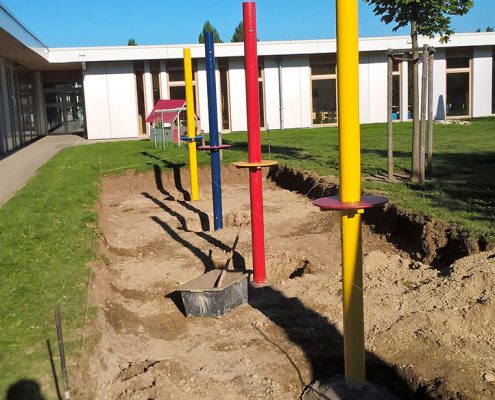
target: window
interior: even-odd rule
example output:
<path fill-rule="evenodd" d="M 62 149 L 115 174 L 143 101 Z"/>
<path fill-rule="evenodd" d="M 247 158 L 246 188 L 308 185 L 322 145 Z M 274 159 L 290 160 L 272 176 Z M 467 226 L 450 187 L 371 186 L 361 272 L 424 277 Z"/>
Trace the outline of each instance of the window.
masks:
<path fill-rule="evenodd" d="M 186 100 L 185 89 L 184 64 L 182 60 L 173 60 L 168 62 L 167 63 L 167 67 L 169 91 L 169 98 L 173 100 Z M 198 116 L 198 103 L 196 79 L 197 68 L 195 60 L 192 61 L 193 84 L 193 88 L 195 103 L 195 112 Z"/>
<path fill-rule="evenodd" d="M 392 120 L 397 120 L 401 119 L 400 108 L 401 110 L 401 70 L 400 61 L 394 59 L 393 63 L 392 82 Z"/>
<path fill-rule="evenodd" d="M 160 62 L 158 61 L 151 61 L 150 64 L 150 69 L 152 80 L 153 100 L 153 104 L 155 105 L 161 97 L 160 88 Z"/>
<path fill-rule="evenodd" d="M 493 54 L 492 55 L 492 114 L 495 114 L 495 53 Z"/>
<path fill-rule="evenodd" d="M 266 127 L 265 126 L 265 115 L 264 111 L 265 107 L 264 98 L 264 60 L 261 58 L 259 58 L 258 67 L 258 79 L 259 97 L 259 101 L 260 123 L 260 128 Z"/>
<path fill-rule="evenodd" d="M 446 54 L 447 64 L 447 74 L 446 78 L 447 82 L 447 110 L 446 114 L 448 117 L 469 116 L 470 112 L 471 71 L 470 66 L 471 54 L 471 50 L 460 48 L 448 49 Z"/>
<path fill-rule="evenodd" d="M 218 61 L 220 76 L 220 90 L 221 100 L 222 130 L 230 130 L 230 113 L 229 94 L 228 59 L 222 59 Z"/>
<path fill-rule="evenodd" d="M 139 129 L 139 134 L 144 134 L 146 131 L 146 122 L 145 103 L 144 80 L 144 62 L 134 62 L 134 70 L 136 81 L 136 89 L 138 109 Z"/>
<path fill-rule="evenodd" d="M 319 55 L 310 57 L 311 77 L 312 99 L 312 121 L 313 125 L 320 125 L 333 123 L 337 122 L 337 92 L 336 69 L 336 63 L 334 55 Z"/>
<path fill-rule="evenodd" d="M 0 153 L 6 153 L 13 150 L 34 139 L 40 134 L 37 117 L 36 96 L 34 81 L 34 77 L 32 72 L 20 66 L 15 66 L 6 61 L 4 66 L 5 70 L 5 79 L 0 82 L 1 89 L 6 92 L 5 102 L 1 111 L 0 128 Z"/>

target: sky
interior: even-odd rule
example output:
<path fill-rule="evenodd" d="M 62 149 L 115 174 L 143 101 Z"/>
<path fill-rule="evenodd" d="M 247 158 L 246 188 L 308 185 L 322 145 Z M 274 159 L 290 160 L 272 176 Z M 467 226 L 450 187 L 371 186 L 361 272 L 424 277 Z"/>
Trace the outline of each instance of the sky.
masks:
<path fill-rule="evenodd" d="M 7 8 L 43 42 L 50 47 L 66 47 L 120 45 L 127 45 L 128 38 L 134 38 L 139 45 L 188 44 L 196 43 L 204 22 L 208 18 L 219 32 L 223 41 L 230 41 L 235 27 L 242 19 L 242 0 L 157 0 L 153 1 L 125 0 L 85 0 L 72 2 L 65 0 L 0 0 Z M 262 40 L 293 40 L 335 38 L 335 0 L 257 0 L 258 37 Z M 474 0 L 475 6 L 466 16 L 453 18 L 453 27 L 456 32 L 474 32 L 478 27 L 483 30 L 488 26 L 495 26 L 495 0 Z M 392 26 L 384 24 L 372 13 L 372 7 L 360 0 L 360 37 L 384 36 L 395 34 L 407 35 L 409 31 L 403 29 L 396 33 L 392 32 Z"/>

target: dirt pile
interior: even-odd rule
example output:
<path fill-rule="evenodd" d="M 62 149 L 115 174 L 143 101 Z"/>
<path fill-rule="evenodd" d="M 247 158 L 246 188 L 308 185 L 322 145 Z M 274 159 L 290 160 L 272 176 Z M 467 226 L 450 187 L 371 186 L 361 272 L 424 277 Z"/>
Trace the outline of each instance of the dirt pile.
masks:
<path fill-rule="evenodd" d="M 225 229 L 212 233 L 211 193 L 207 184 L 202 185 L 200 202 L 184 201 L 188 177 L 180 174 L 128 174 L 103 180 L 99 214 L 102 233 L 101 260 L 94 268 L 95 276 L 91 291 L 92 300 L 99 309 L 95 329 L 99 336 L 98 344 L 87 354 L 88 376 L 80 386 L 88 398 L 107 399 L 297 399 L 307 385 L 315 379 L 343 372 L 341 307 L 340 226 L 338 214 L 319 212 L 305 196 L 281 189 L 272 182 L 266 182 L 264 189 L 267 273 L 271 286 L 250 293 L 250 303 L 219 319 L 184 318 L 174 288 L 212 269 L 223 266 L 237 234 L 240 240 L 233 257 L 233 268 L 241 270 L 251 269 L 248 180 L 245 173 L 226 168 L 223 174 Z M 431 394 L 443 399 L 491 399 L 495 397 L 495 385 L 489 381 L 495 364 L 495 327 L 490 322 L 495 314 L 494 287 L 495 258 L 493 252 L 475 254 L 457 261 L 448 271 L 417 261 L 388 242 L 386 237 L 374 234 L 368 226 L 363 226 L 365 274 L 365 302 L 367 358 L 369 379 L 387 385 L 400 398 L 426 398 Z M 200 181 L 209 184 L 209 173 L 201 170 Z"/>

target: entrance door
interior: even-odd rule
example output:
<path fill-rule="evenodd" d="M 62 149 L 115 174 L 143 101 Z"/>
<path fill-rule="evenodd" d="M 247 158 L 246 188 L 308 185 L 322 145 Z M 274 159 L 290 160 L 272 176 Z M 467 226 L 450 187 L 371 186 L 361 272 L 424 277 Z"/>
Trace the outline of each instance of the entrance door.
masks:
<path fill-rule="evenodd" d="M 50 133 L 57 134 L 71 134 L 84 133 L 84 117 L 83 94 L 82 86 L 80 84 L 71 82 L 65 82 L 51 83 L 44 83 L 44 90 L 46 101 L 48 128 Z"/>

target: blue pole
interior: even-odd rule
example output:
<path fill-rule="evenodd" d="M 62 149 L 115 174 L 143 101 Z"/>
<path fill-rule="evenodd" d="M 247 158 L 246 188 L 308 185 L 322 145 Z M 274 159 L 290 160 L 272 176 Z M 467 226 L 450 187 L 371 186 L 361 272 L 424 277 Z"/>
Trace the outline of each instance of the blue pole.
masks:
<path fill-rule="evenodd" d="M 210 141 L 210 146 L 219 146 L 219 138 L 217 112 L 216 81 L 215 72 L 215 63 L 213 33 L 204 31 L 207 84 L 209 121 Z M 214 229 L 218 230 L 223 228 L 222 204 L 221 183 L 220 160 L 220 154 L 218 149 L 212 149 L 210 153 L 211 157 L 212 192 L 213 196 L 214 224 Z"/>

